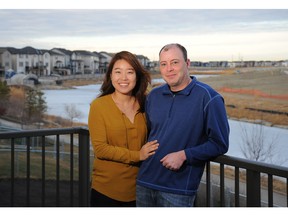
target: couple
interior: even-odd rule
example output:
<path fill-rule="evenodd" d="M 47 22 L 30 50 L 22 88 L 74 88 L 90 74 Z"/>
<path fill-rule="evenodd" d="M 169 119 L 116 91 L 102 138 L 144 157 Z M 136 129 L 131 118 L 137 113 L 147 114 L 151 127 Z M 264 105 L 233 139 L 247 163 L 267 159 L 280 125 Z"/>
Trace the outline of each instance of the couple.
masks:
<path fill-rule="evenodd" d="M 88 124 L 95 156 L 93 164 L 91 198 L 90 203 L 92 207 L 174 207 L 192 207 L 205 165 L 205 162 L 228 151 L 229 141 L 229 127 L 223 97 L 207 85 L 197 80 L 194 76 L 190 76 L 188 70 L 190 63 L 186 50 L 181 44 L 167 44 L 159 51 L 159 64 L 160 72 L 166 84 L 155 88 L 146 96 L 148 86 L 151 80 L 150 75 L 130 52 L 124 51 L 117 53 L 110 62 L 106 76 L 101 88 L 101 95 L 91 103 Z"/>

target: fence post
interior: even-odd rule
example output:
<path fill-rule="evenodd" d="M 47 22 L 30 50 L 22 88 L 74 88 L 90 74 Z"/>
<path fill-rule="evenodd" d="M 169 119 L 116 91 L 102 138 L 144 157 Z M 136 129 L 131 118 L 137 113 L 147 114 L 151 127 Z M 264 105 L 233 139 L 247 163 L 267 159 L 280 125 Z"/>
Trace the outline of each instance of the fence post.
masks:
<path fill-rule="evenodd" d="M 261 190 L 260 179 L 260 172 L 249 170 L 247 168 L 246 175 L 246 184 L 247 202 L 247 207 L 261 207 Z"/>
<path fill-rule="evenodd" d="M 86 129 L 80 129 L 79 134 L 79 185 L 79 206 L 82 207 L 87 207 L 89 206 L 89 202 L 90 182 L 90 142 L 89 131 Z"/>

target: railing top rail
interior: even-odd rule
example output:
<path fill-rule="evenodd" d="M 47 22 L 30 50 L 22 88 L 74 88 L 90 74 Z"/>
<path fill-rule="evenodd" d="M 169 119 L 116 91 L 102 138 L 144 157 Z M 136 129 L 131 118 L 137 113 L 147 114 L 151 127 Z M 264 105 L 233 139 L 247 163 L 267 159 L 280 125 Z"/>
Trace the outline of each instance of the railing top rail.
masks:
<path fill-rule="evenodd" d="M 223 155 L 218 157 L 213 160 L 211 160 L 211 162 L 215 162 L 225 164 L 223 165 L 228 165 L 254 171 L 270 174 L 281 177 L 288 178 L 288 169 L 287 167 L 270 164 L 267 163 L 254 161 L 236 157 L 225 155 Z"/>
<path fill-rule="evenodd" d="M 89 135 L 89 131 L 88 131 L 87 127 L 74 127 L 72 128 L 62 128 L 44 129 L 28 130 L 18 131 L 6 132 L 8 131 L 2 132 L 0 132 L 0 139 L 9 139 L 16 138 L 31 137 L 40 136 L 59 135 L 75 133 L 78 133 L 85 134 Z"/>
<path fill-rule="evenodd" d="M 210 161 L 213 162 L 220 163 L 226 165 L 228 165 L 254 171 L 262 173 L 265 173 L 281 177 L 288 178 L 288 168 L 286 167 L 271 164 L 249 160 L 231 156 L 223 155 L 218 157 Z M 74 127 L 72 128 L 64 128 L 44 129 L 28 130 L 8 132 L 0 132 L 0 139 L 10 139 L 15 138 L 32 137 L 41 136 L 58 135 L 73 134 L 71 133 L 89 135 L 89 131 L 87 127 Z"/>

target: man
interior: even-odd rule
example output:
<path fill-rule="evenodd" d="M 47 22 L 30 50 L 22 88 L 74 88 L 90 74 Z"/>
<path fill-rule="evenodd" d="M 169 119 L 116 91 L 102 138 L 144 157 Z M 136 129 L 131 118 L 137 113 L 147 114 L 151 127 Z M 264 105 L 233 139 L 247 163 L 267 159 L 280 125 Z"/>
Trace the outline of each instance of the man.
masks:
<path fill-rule="evenodd" d="M 205 166 L 205 162 L 227 152 L 229 144 L 229 127 L 223 97 L 209 86 L 200 82 L 193 76 L 190 77 L 189 70 L 190 61 L 187 57 L 187 51 L 181 44 L 168 44 L 161 49 L 159 53 L 160 63 L 160 72 L 166 84 L 153 89 L 147 97 L 146 106 L 147 122 L 149 130 L 149 140 L 158 140 L 159 145 L 158 149 L 154 155 L 142 163 L 138 174 L 136 192 L 136 202 L 138 207 L 177 207 L 192 207 L 194 203 L 195 197 L 203 172 Z"/>

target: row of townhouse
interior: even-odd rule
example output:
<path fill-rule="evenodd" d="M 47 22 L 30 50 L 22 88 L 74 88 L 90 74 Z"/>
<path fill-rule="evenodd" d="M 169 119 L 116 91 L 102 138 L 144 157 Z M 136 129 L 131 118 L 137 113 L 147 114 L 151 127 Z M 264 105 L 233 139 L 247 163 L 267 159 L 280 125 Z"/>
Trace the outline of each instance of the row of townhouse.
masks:
<path fill-rule="evenodd" d="M 21 49 L 10 47 L 0 47 L 0 77 L 7 77 L 7 74 L 13 73 L 34 74 L 38 76 L 49 76 L 54 74 L 65 75 L 84 74 L 88 74 L 105 73 L 113 55 L 109 53 L 105 52 L 92 52 L 83 50 L 79 50 L 71 51 L 66 49 L 60 48 L 54 48 L 50 50 L 37 49 L 28 46 Z M 142 55 L 136 55 L 139 60 L 146 68 L 149 67 L 150 61 L 148 58 Z"/>
<path fill-rule="evenodd" d="M 230 61 L 232 62 L 226 61 L 215 61 L 205 62 L 195 61 L 191 61 L 190 66 L 193 67 L 226 67 L 230 68 L 249 67 L 288 67 L 288 60 L 281 60 L 279 61 Z"/>

